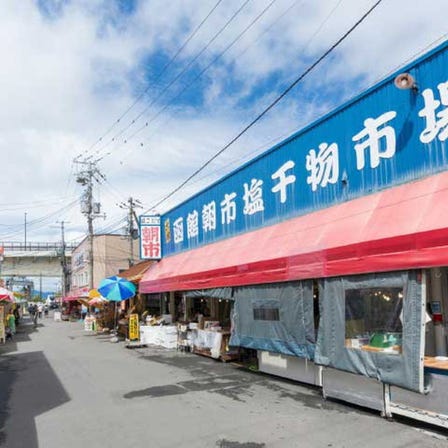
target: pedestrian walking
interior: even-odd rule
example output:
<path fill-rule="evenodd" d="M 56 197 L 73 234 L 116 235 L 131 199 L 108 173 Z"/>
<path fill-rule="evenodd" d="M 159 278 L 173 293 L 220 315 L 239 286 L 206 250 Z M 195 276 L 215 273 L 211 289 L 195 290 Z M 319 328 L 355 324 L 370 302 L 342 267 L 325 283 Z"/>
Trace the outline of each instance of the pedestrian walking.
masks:
<path fill-rule="evenodd" d="M 12 310 L 10 310 L 7 315 L 6 318 L 6 322 L 9 329 L 10 329 L 11 335 L 14 335 L 16 332 L 16 319 Z"/>
<path fill-rule="evenodd" d="M 28 310 L 30 317 L 35 325 L 37 325 L 38 311 L 37 306 L 33 303 L 29 305 Z"/>
<path fill-rule="evenodd" d="M 19 323 L 20 317 L 20 305 L 18 304 L 14 307 L 13 313 L 15 317 L 15 321 L 16 327 Z"/>
<path fill-rule="evenodd" d="M 85 320 L 86 316 L 87 316 L 88 310 L 87 306 L 83 305 L 81 307 L 81 319 L 84 320 Z"/>
<path fill-rule="evenodd" d="M 38 317 L 41 318 L 42 318 L 43 308 L 43 304 L 41 303 L 39 303 L 38 308 Z"/>

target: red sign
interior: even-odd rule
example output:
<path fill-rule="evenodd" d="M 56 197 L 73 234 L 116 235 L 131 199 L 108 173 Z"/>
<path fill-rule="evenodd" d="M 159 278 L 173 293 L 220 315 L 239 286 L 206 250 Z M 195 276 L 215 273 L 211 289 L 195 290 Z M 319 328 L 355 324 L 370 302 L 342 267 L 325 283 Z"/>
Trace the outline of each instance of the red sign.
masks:
<path fill-rule="evenodd" d="M 140 219 L 140 241 L 141 259 L 160 259 L 162 255 L 161 252 L 161 238 L 160 217 L 156 216 L 141 216 Z"/>

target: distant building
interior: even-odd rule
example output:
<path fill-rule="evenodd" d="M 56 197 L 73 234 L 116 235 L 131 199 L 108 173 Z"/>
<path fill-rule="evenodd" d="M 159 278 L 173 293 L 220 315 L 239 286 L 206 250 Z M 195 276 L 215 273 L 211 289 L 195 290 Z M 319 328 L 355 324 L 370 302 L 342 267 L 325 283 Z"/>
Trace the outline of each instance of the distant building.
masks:
<path fill-rule="evenodd" d="M 131 254 L 129 239 L 121 235 L 107 234 L 101 235 L 94 235 L 93 246 L 93 286 L 97 287 L 100 281 L 108 276 L 117 275 L 120 271 L 128 268 L 130 264 Z M 70 290 L 66 295 L 87 295 L 90 283 L 89 254 L 90 246 L 88 236 L 73 250 L 72 257 L 72 269 Z M 134 241 L 134 254 L 138 254 L 138 241 Z"/>

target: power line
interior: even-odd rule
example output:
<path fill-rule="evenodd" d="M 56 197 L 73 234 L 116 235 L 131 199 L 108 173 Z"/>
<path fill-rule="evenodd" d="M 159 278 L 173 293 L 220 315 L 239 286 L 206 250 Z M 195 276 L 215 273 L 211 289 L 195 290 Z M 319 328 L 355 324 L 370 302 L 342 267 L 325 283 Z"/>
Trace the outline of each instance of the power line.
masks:
<path fill-rule="evenodd" d="M 41 200 L 23 203 L 16 203 L 18 202 L 10 203 L 6 203 L 0 204 L 0 211 L 8 211 L 21 210 L 24 208 L 37 208 L 45 206 L 48 208 L 48 206 L 54 204 L 58 204 L 64 202 L 69 199 L 75 196 L 68 197 L 70 198 L 65 197 L 61 197 L 52 199 Z"/>
<path fill-rule="evenodd" d="M 72 208 L 77 204 L 78 200 L 75 200 L 63 207 L 43 217 L 27 222 L 28 233 L 34 233 L 39 230 L 47 226 L 49 220 L 53 220 L 55 216 L 59 216 Z M 16 225 L 17 231 L 13 231 L 9 233 L 0 234 L 1 239 L 8 239 L 23 233 L 23 225 L 21 224 Z"/>
<path fill-rule="evenodd" d="M 193 38 L 212 14 L 222 1 L 223 0 L 218 0 L 217 2 L 194 30 L 188 37 L 180 47 L 177 51 L 165 65 L 158 74 L 153 82 L 155 83 L 159 81 L 161 77 L 177 58 L 183 50 L 187 45 Z M 109 134 L 113 129 L 135 106 L 146 94 L 149 90 L 151 86 L 151 83 L 119 117 L 107 130 L 104 134 L 100 137 L 85 151 L 77 157 L 81 157 L 83 154 L 85 155 L 94 148 L 97 144 L 101 142 L 105 136 Z"/>
<path fill-rule="evenodd" d="M 210 46 L 228 27 L 232 21 L 236 18 L 243 9 L 249 2 L 251 0 L 246 0 L 218 31 L 214 35 L 208 42 L 184 68 L 183 70 L 174 77 L 150 103 L 150 104 L 141 111 L 127 126 L 122 129 L 109 141 L 101 148 L 91 155 L 90 158 L 95 155 L 99 155 L 105 149 L 128 129 L 133 125 L 155 104 L 172 85 L 186 73 L 189 69 Z M 104 158 L 109 152 L 99 157 L 98 161 Z M 142 129 L 149 125 L 146 123 L 141 129 Z"/>
<path fill-rule="evenodd" d="M 133 138 L 137 134 L 140 132 L 151 123 L 159 116 L 176 100 L 199 80 L 206 71 L 220 59 L 257 21 L 269 10 L 276 0 L 272 0 L 249 24 L 249 25 L 245 27 L 229 45 L 220 53 L 203 69 L 199 73 L 194 79 L 181 90 L 164 106 L 154 115 L 145 123 L 145 125 L 136 130 L 128 139 L 129 140 Z"/>
<path fill-rule="evenodd" d="M 370 14 L 381 4 L 383 0 L 379 0 L 353 25 L 328 49 L 312 64 L 301 74 L 273 101 L 254 119 L 228 143 L 216 153 L 191 175 L 178 186 L 149 209 L 147 211 L 157 207 L 171 197 L 181 189 L 192 179 L 203 170 L 214 160 L 218 157 L 225 151 L 262 118 L 277 104 L 304 78 L 345 40 Z"/>
<path fill-rule="evenodd" d="M 290 6 L 273 21 L 270 25 L 263 29 L 263 31 L 258 35 L 254 41 L 253 41 L 247 46 L 239 53 L 238 54 L 235 59 L 237 59 L 241 57 L 252 45 L 258 41 L 280 21 L 293 9 L 296 7 L 299 2 L 299 0 L 295 0 Z M 301 0 L 300 3 L 301 4 L 305 3 L 306 0 Z"/>
<path fill-rule="evenodd" d="M 422 48 L 417 52 L 400 64 L 393 70 L 387 72 L 377 79 L 380 80 L 391 74 L 404 65 L 415 59 L 419 55 L 425 52 L 436 45 L 436 44 L 444 39 L 448 34 L 446 33 L 441 36 Z M 297 129 L 292 129 L 292 130 L 267 141 L 263 144 L 245 155 L 250 156 L 258 152 L 267 147 L 270 147 L 275 142 L 279 142 L 290 135 Z M 211 173 L 209 173 L 199 179 L 195 183 L 199 182 L 221 171 L 227 167 L 233 164 L 241 162 L 241 158 L 237 158 L 220 168 Z M 116 220 L 105 228 L 106 231 L 113 230 L 119 230 L 125 222 L 125 218 Z M 326 110 L 318 116 L 325 116 L 330 110 Z M 360 92 L 356 92 L 352 97 L 358 96 Z M 120 227 L 116 226 L 120 224 Z"/>
<path fill-rule="evenodd" d="M 124 227 L 126 223 L 126 218 L 119 218 L 119 219 L 114 221 L 114 222 L 107 226 L 98 230 L 97 233 L 103 233 L 105 234 L 114 233 L 124 228 Z"/>
<path fill-rule="evenodd" d="M 298 1 L 297 0 L 291 5 L 279 16 L 267 27 L 263 30 L 261 34 L 253 41 L 239 54 L 235 57 L 235 61 L 243 54 L 255 43 L 268 31 L 275 25 L 288 13 L 297 5 Z M 342 2 L 344 0 L 339 0 L 335 5 L 330 12 L 321 23 L 313 34 L 308 40 L 301 50 L 303 52 L 307 49 L 310 44 L 322 29 Z M 168 117 L 168 119 L 161 123 L 151 134 L 149 138 L 153 137 L 160 129 L 170 121 L 171 121 L 173 117 Z M 132 139 L 137 133 L 141 131 L 144 127 L 142 127 L 129 137 L 128 136 L 128 140 Z M 170 104 L 182 94 L 186 89 L 185 89 L 176 96 L 176 97 L 172 99 L 168 105 Z M 219 56 L 220 58 L 233 44 L 233 43 Z M 131 147 L 125 155 L 126 158 L 132 150 Z M 167 107 L 166 105 L 157 115 L 161 114 Z M 197 79 L 190 84 L 187 88 L 191 87 Z M 157 117 L 151 117 L 150 122 L 154 120 Z M 208 69 L 208 66 L 204 71 Z M 256 17 L 255 21 L 258 19 Z"/>
<path fill-rule="evenodd" d="M 425 53 L 442 41 L 446 39 L 448 33 L 445 33 L 425 46 L 391 70 L 389 70 L 378 77 L 374 83 L 352 94 L 350 98 L 345 101 L 348 101 L 359 96 L 362 91 L 368 90 L 368 89 L 387 77 L 396 72 L 402 67 L 414 60 L 420 55 Z M 243 162 L 256 154 L 263 149 L 269 149 L 274 142 L 279 142 L 290 135 L 298 129 L 296 127 L 290 131 L 282 134 L 266 142 L 249 152 L 245 153 L 245 157 L 242 159 L 239 157 L 233 160 L 217 169 L 198 179 L 192 184 L 202 181 L 207 178 L 226 169 L 228 167 L 234 164 Z M 320 114 L 316 119 L 329 113 L 333 106 L 332 106 Z"/>
<path fill-rule="evenodd" d="M 418 51 L 397 66 L 380 77 L 374 82 L 371 84 L 374 85 L 378 83 L 378 82 L 387 77 L 409 63 L 417 58 L 418 56 L 427 52 L 436 45 L 448 37 L 448 33 L 445 33 Z"/>

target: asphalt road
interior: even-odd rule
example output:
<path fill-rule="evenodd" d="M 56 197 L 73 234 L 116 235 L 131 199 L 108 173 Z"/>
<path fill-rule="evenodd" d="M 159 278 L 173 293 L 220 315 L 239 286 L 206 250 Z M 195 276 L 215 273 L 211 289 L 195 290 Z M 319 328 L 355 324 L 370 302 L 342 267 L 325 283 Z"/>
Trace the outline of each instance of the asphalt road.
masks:
<path fill-rule="evenodd" d="M 86 335 L 79 323 L 56 322 L 44 318 L 36 329 L 29 325 L 22 326 L 14 341 L 0 347 L 0 446 L 10 448 L 49 448 L 208 447 L 233 448 L 296 447 L 306 448 L 335 447 L 355 448 L 446 447 L 448 442 L 408 425 L 383 420 L 376 414 L 322 399 L 318 390 L 302 385 L 247 371 L 235 366 L 194 355 L 154 348 L 126 349 L 122 343 L 112 344 L 107 336 Z"/>

